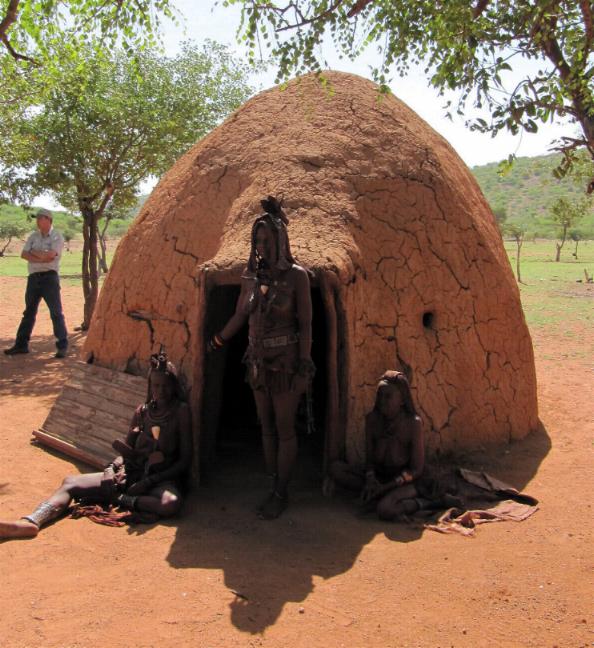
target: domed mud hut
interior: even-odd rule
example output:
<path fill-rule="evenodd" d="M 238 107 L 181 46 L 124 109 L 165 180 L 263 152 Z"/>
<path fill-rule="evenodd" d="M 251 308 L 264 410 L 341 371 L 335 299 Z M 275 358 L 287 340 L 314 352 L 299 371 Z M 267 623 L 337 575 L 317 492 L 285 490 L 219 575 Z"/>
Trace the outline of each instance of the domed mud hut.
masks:
<path fill-rule="evenodd" d="M 400 368 L 408 375 L 432 451 L 449 451 L 523 437 L 537 426 L 536 382 L 532 348 L 515 281 L 492 213 L 471 173 L 450 146 L 402 102 L 391 96 L 380 98 L 376 84 L 354 75 L 329 72 L 330 92 L 311 75 L 258 94 L 183 156 L 160 181 L 119 246 L 101 294 L 85 345 L 86 357 L 106 367 L 142 374 L 150 354 L 163 344 L 186 380 L 194 415 L 195 439 L 202 465 L 208 462 L 217 438 L 254 416 L 251 393 L 244 383 L 241 359 L 247 336 L 238 335 L 222 356 L 206 356 L 205 341 L 233 312 L 249 251 L 251 222 L 261 212 L 260 199 L 269 194 L 283 198 L 294 257 L 312 272 L 314 357 L 318 370 L 312 394 L 322 457 L 326 461 L 344 453 L 350 461 L 360 460 L 364 450 L 363 419 L 372 406 L 378 377 L 388 368 Z"/>

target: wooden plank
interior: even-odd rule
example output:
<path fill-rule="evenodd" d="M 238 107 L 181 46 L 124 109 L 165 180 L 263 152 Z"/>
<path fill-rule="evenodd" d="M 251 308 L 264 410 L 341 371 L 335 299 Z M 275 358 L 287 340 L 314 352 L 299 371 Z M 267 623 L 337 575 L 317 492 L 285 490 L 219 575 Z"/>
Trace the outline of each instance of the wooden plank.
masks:
<path fill-rule="evenodd" d="M 113 415 L 125 420 L 130 421 L 134 410 L 131 411 L 128 403 L 123 403 L 117 402 L 106 396 L 100 393 L 94 393 L 73 388 L 70 384 L 66 384 L 63 389 L 62 396 L 64 404 L 71 403 L 83 405 L 95 409 L 97 404 L 97 399 L 102 397 L 103 401 L 102 407 L 109 411 Z"/>
<path fill-rule="evenodd" d="M 135 408 L 146 399 L 146 380 L 144 379 L 94 365 L 89 365 L 81 362 L 74 366 L 71 375 L 54 404 L 41 428 L 33 433 L 36 440 L 72 457 L 96 467 L 101 467 L 115 457 L 115 453 L 111 446 L 114 439 L 126 436 Z"/>
<path fill-rule="evenodd" d="M 106 408 L 103 410 L 96 407 L 101 403 L 101 399 L 97 398 L 95 402 L 88 405 L 65 398 L 63 400 L 57 401 L 48 418 L 52 420 L 56 418 L 64 417 L 68 420 L 87 421 L 101 421 L 103 425 L 119 428 L 122 426 L 127 427 L 132 418 L 132 413 L 125 416 L 110 411 L 110 403 L 106 403 Z"/>
<path fill-rule="evenodd" d="M 106 464 L 102 461 L 99 461 L 97 457 L 86 451 L 64 441 L 59 440 L 51 435 L 47 434 L 41 430 L 34 430 L 33 435 L 37 441 L 76 459 L 97 468 L 101 468 Z"/>
<path fill-rule="evenodd" d="M 57 434 L 54 426 L 45 426 L 40 429 L 45 433 L 54 437 L 58 440 L 78 446 L 87 448 L 98 452 L 102 456 L 107 455 L 112 458 L 117 455 L 111 446 L 112 440 L 101 439 L 95 434 L 90 434 L 88 430 L 83 434 L 80 434 L 75 431 L 70 434 L 64 434 L 64 432 Z"/>
<path fill-rule="evenodd" d="M 73 372 L 78 372 L 83 374 L 87 377 L 93 377 L 94 379 L 103 380 L 111 384 L 115 384 L 127 388 L 134 390 L 139 390 L 146 395 L 146 378 L 135 376 L 121 372 L 108 369 L 93 364 L 89 365 L 85 363 L 80 363 L 73 368 Z"/>
<path fill-rule="evenodd" d="M 119 428 L 125 419 L 114 415 L 107 411 L 100 410 L 101 404 L 100 399 L 97 399 L 96 407 L 89 406 L 78 403 L 71 402 L 64 402 L 58 399 L 55 404 L 53 409 L 55 414 L 63 416 L 70 419 L 75 418 L 88 421 L 100 422 L 108 429 Z"/>
<path fill-rule="evenodd" d="M 78 428 L 74 425 L 70 426 L 67 431 L 64 427 L 60 428 L 57 425 L 46 422 L 41 429 L 48 434 L 50 434 L 60 440 L 78 445 L 85 445 L 115 456 L 115 453 L 111 447 L 113 441 L 117 436 L 106 438 L 104 431 L 102 437 L 102 431 L 92 427 L 88 428 Z"/>
<path fill-rule="evenodd" d="M 72 368 L 72 377 L 82 379 L 86 381 L 91 380 L 95 382 L 111 385 L 115 385 L 124 389 L 142 393 L 146 393 L 146 381 L 144 377 L 140 377 L 109 370 L 91 365 L 87 365 L 84 363 L 79 363 Z"/>
<path fill-rule="evenodd" d="M 53 419 L 51 420 L 47 419 L 41 428 L 64 440 L 71 440 L 88 438 L 91 440 L 101 441 L 105 446 L 111 446 L 112 441 L 116 438 L 124 437 L 127 432 L 127 427 L 120 430 L 115 429 L 111 429 L 106 430 L 104 426 L 96 425 L 87 421 L 73 420 L 68 421 Z"/>
<path fill-rule="evenodd" d="M 145 402 L 146 394 L 137 390 L 115 386 L 103 381 L 91 380 L 86 380 L 82 377 L 78 376 L 73 376 L 64 386 L 73 391 L 87 393 L 93 395 L 99 395 L 111 401 L 124 405 L 128 407 L 131 400 L 136 400 L 139 402 Z"/>

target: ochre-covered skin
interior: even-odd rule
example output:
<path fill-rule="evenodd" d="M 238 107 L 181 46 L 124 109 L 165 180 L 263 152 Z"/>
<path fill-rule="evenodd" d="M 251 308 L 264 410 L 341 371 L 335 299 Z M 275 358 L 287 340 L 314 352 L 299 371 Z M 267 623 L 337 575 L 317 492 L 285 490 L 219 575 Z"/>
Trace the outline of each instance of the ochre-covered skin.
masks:
<path fill-rule="evenodd" d="M 310 76 L 257 95 L 182 157 L 160 181 L 119 247 L 99 299 L 84 351 L 102 365 L 121 369 L 143 367 L 161 342 L 192 388 L 192 398 L 198 403 L 202 385 L 204 299 L 206 283 L 219 276 L 237 283 L 249 253 L 250 229 L 261 198 L 269 194 L 284 198 L 292 251 L 298 262 L 332 285 L 340 322 L 338 343 L 341 422 L 348 459 L 362 459 L 364 415 L 372 408 L 376 381 L 387 368 L 402 369 L 408 375 L 430 449 L 452 450 L 522 437 L 537 427 L 536 383 L 532 348 L 516 285 L 492 214 L 471 173 L 449 145 L 403 103 L 393 97 L 379 97 L 376 85 L 355 75 L 329 72 L 330 93 Z M 130 317 L 136 311 L 150 323 Z"/>

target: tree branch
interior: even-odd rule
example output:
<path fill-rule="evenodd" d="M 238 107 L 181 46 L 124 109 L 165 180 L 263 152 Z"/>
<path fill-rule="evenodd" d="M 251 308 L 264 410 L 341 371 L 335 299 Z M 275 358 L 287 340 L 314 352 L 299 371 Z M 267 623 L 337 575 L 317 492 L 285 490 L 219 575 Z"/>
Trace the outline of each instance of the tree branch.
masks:
<path fill-rule="evenodd" d="M 580 0 L 580 7 L 582 14 L 585 32 L 584 53 L 586 60 L 590 51 L 592 43 L 594 39 L 594 29 L 591 4 L 589 0 Z"/>
<path fill-rule="evenodd" d="M 479 17 L 483 13 L 489 2 L 489 0 L 478 0 L 477 4 L 474 8 L 472 14 L 473 19 L 475 19 Z"/>
<path fill-rule="evenodd" d="M 347 16 L 348 18 L 352 18 L 360 13 L 370 4 L 375 0 L 357 0 L 353 7 L 348 11 Z"/>
<path fill-rule="evenodd" d="M 301 21 L 293 24 L 288 24 L 283 27 L 279 27 L 276 31 L 277 33 L 305 26 L 322 20 L 333 13 L 345 0 L 335 0 L 335 2 L 327 9 L 319 14 L 314 16 L 311 18 L 305 18 L 301 13 L 296 5 L 292 2 L 281 12 L 284 13 L 291 5 L 300 16 Z M 367 0 L 370 2 L 373 0 Z"/>
<path fill-rule="evenodd" d="M 21 60 L 30 62 L 36 65 L 39 65 L 38 61 L 26 55 L 18 53 L 12 46 L 8 38 L 7 32 L 16 21 L 18 17 L 18 9 L 20 0 L 10 0 L 4 17 L 0 23 L 0 40 L 4 45 L 12 57 L 16 60 Z"/>
<path fill-rule="evenodd" d="M 18 15 L 18 7 L 20 0 L 10 0 L 6 11 L 6 15 L 0 23 L 0 38 L 4 39 L 6 36 L 8 30 L 17 19 Z"/>
<path fill-rule="evenodd" d="M 99 206 L 95 211 L 98 220 L 100 219 L 107 205 L 111 199 L 113 195 L 114 191 L 114 186 L 108 179 L 104 185 L 105 192 L 101 202 Z"/>

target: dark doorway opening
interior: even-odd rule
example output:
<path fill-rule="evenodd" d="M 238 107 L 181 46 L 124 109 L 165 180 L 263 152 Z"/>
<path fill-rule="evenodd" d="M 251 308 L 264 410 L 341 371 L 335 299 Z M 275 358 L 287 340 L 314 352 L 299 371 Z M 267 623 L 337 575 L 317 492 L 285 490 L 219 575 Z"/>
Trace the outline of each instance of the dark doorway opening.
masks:
<path fill-rule="evenodd" d="M 252 392 L 245 380 L 245 369 L 242 359 L 247 346 L 247 324 L 223 349 L 207 354 L 205 365 L 200 440 L 201 474 L 206 482 L 221 477 L 264 472 L 259 425 Z M 304 397 L 297 416 L 296 428 L 299 439 L 299 456 L 295 473 L 295 482 L 311 485 L 321 483 L 324 465 L 327 376 L 326 366 L 327 330 L 324 306 L 319 289 L 312 288 L 313 317 L 312 322 L 312 359 L 316 366 L 316 373 L 310 395 L 309 418 L 306 400 Z M 234 311 L 240 290 L 238 285 L 213 286 L 208 293 L 204 333 L 209 337 L 222 328 Z M 312 419 L 313 425 L 308 425 L 308 418 Z"/>

